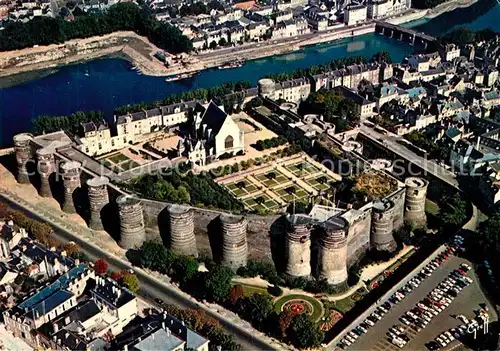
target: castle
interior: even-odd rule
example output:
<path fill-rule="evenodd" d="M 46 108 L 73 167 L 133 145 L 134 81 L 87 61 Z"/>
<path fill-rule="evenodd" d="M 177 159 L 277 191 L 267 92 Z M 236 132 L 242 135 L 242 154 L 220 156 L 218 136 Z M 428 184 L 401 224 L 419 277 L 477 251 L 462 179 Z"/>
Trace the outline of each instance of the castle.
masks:
<path fill-rule="evenodd" d="M 106 207 L 116 208 L 120 234 L 119 245 L 125 249 L 139 247 L 148 237 L 147 228 L 163 226 L 162 217 L 166 220 L 165 228 L 159 228 L 167 232 L 169 248 L 180 254 L 197 255 L 195 228 L 204 231 L 207 226 L 212 226 L 210 230 L 220 233 L 221 252 L 218 261 L 234 269 L 246 265 L 250 244 L 247 239 L 247 231 L 269 231 L 280 216 L 235 216 L 224 212 L 174 205 L 135 197 L 125 193 L 110 181 L 115 176 L 113 172 L 105 172 L 96 161 L 78 150 L 72 141 L 62 132 L 38 136 L 19 134 L 14 137 L 14 148 L 17 161 L 17 179 L 19 183 L 30 183 L 30 163 L 36 159 L 40 185 L 39 190 L 40 196 L 51 198 L 54 179 L 53 174 L 57 172 L 63 175 L 59 182 L 64 189 L 63 212 L 75 213 L 80 206 L 74 195 L 76 191 L 84 190 L 90 206 L 82 211 L 88 213 L 88 226 L 94 230 L 103 230 Z M 395 247 L 392 233 L 401 227 L 404 219 L 421 226 L 425 221 L 425 201 L 428 183 L 425 179 L 410 177 L 403 183 L 399 182 L 396 190 L 384 198 L 366 204 L 358 209 L 323 208 L 317 205 L 309 215 L 298 215 L 285 218 L 289 223 L 283 233 L 286 244 L 286 272 L 293 276 L 307 276 L 312 274 L 333 284 L 344 284 L 347 278 L 347 270 L 370 246 L 382 250 L 391 250 Z M 316 267 L 311 267 L 311 257 L 316 257 Z M 311 240 L 313 231 L 317 232 L 317 239 Z"/>

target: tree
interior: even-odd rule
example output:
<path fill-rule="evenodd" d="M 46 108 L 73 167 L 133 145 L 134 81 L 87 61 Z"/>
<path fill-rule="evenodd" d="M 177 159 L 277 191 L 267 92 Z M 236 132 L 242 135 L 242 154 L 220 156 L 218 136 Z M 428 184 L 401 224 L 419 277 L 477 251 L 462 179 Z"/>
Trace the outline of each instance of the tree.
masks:
<path fill-rule="evenodd" d="M 500 255 L 500 212 L 497 210 L 484 222 L 480 226 L 480 231 L 482 234 L 485 245 L 492 255 Z"/>
<path fill-rule="evenodd" d="M 197 261 L 193 257 L 185 256 L 179 256 L 172 265 L 175 272 L 175 276 L 177 280 L 181 283 L 186 283 L 192 279 L 198 271 L 199 265 Z"/>
<path fill-rule="evenodd" d="M 157 271 L 161 273 L 167 273 L 175 259 L 174 255 L 165 248 L 163 244 L 155 241 L 145 241 L 139 250 L 140 252 L 139 265 L 144 268 L 148 268 Z"/>
<path fill-rule="evenodd" d="M 62 18 L 39 17 L 25 23 L 8 21 L 0 33 L 0 51 L 14 50 L 39 45 L 58 44 L 67 40 L 107 34 L 118 31 L 125 30 L 133 31 L 148 38 L 159 47 L 173 53 L 188 52 L 192 50 L 192 42 L 177 28 L 167 23 L 159 22 L 155 19 L 153 14 L 146 5 L 140 6 L 132 2 L 128 3 L 123 2 L 111 6 L 105 11 L 95 14 L 87 14 L 83 16 L 78 16 L 72 21 L 66 21 Z M 204 5 L 196 7 L 195 11 L 202 11 Z"/>
<path fill-rule="evenodd" d="M 209 48 L 213 50 L 214 49 L 217 47 L 217 43 L 216 41 L 212 41 L 209 45 Z"/>
<path fill-rule="evenodd" d="M 58 240 L 51 236 L 50 236 L 47 238 L 46 245 L 48 248 L 54 248 L 58 249 L 60 246 L 60 242 Z"/>
<path fill-rule="evenodd" d="M 222 302 L 226 299 L 229 294 L 231 287 L 231 282 L 234 274 L 230 268 L 224 266 L 218 265 L 206 274 L 205 286 L 207 297 L 217 302 Z"/>
<path fill-rule="evenodd" d="M 75 254 L 80 251 L 80 249 L 78 245 L 73 242 L 67 242 L 63 247 L 64 250 L 69 257 L 73 257 L 74 259 Z"/>
<path fill-rule="evenodd" d="M 178 199 L 179 203 L 190 203 L 191 197 L 190 199 L 190 195 L 187 189 L 183 186 L 179 186 L 179 187 L 177 190 Z"/>
<path fill-rule="evenodd" d="M 218 44 L 220 46 L 225 46 L 227 45 L 227 41 L 226 39 L 222 37 L 219 41 Z"/>
<path fill-rule="evenodd" d="M 179 173 L 180 171 L 166 172 L 163 176 L 149 175 L 145 175 L 134 180 L 133 182 L 120 184 L 125 188 L 155 199 L 179 203 L 188 203 L 194 205 L 202 204 L 206 206 L 211 206 L 231 211 L 237 213 L 242 211 L 244 207 L 242 203 L 236 199 L 220 185 L 216 183 L 208 173 L 196 175 L 190 172 L 186 174 Z"/>
<path fill-rule="evenodd" d="M 380 51 L 372 56 L 372 60 L 373 62 L 377 62 L 379 63 L 384 62 L 389 64 L 392 63 L 392 59 L 390 53 L 386 51 Z"/>
<path fill-rule="evenodd" d="M 234 306 L 238 301 L 240 299 L 244 297 L 245 295 L 244 290 L 242 286 L 238 284 L 239 285 L 234 285 L 231 289 L 228 298 L 229 303 Z"/>
<path fill-rule="evenodd" d="M 102 258 L 100 258 L 96 260 L 94 264 L 94 269 L 97 274 L 102 275 L 106 273 L 107 273 L 108 267 L 109 265 L 107 261 Z"/>
<path fill-rule="evenodd" d="M 439 217 L 444 226 L 448 228 L 457 228 L 461 226 L 466 222 L 467 218 L 467 202 L 461 198 L 460 194 L 457 193 L 448 200 L 442 202 L 441 207 L 439 213 Z"/>
<path fill-rule="evenodd" d="M 122 282 L 121 281 L 123 277 L 123 276 L 122 272 L 112 272 L 110 276 L 111 278 L 112 279 L 118 282 Z"/>
<path fill-rule="evenodd" d="M 286 334 L 287 334 L 289 338 L 293 345 L 303 349 L 308 348 L 314 348 L 319 346 L 323 340 L 324 336 L 323 332 L 319 329 L 318 325 L 311 319 L 310 315 L 306 314 L 299 314 L 292 320 Z"/>
<path fill-rule="evenodd" d="M 356 105 L 353 100 L 348 99 L 344 99 L 339 103 L 338 108 L 338 114 L 347 121 L 348 125 L 352 128 L 356 127 L 359 123 L 360 121 L 360 117 L 358 113 L 356 111 Z"/>
<path fill-rule="evenodd" d="M 80 251 L 75 253 L 73 258 L 76 260 L 79 260 L 81 262 L 87 262 L 89 261 L 89 257 L 83 252 Z"/>
<path fill-rule="evenodd" d="M 261 106 L 263 104 L 263 100 L 260 96 L 256 96 L 245 105 L 245 109 L 247 110 L 251 110 L 253 108 Z"/>
<path fill-rule="evenodd" d="M 393 236 L 396 241 L 405 245 L 410 245 L 411 243 L 411 236 L 413 228 L 412 228 L 411 224 L 407 223 L 405 223 L 401 228 L 395 231 L 394 230 Z"/>
<path fill-rule="evenodd" d="M 277 285 L 271 285 L 273 286 L 269 286 L 267 290 L 268 290 L 269 294 L 272 294 L 270 295 L 278 297 L 281 296 L 283 294 L 283 290 Z"/>
<path fill-rule="evenodd" d="M 134 274 L 129 274 L 131 273 L 124 275 L 121 282 L 123 285 L 124 286 L 132 292 L 135 293 L 139 290 L 140 284 L 138 279 L 136 275 Z"/>
<path fill-rule="evenodd" d="M 243 312 L 244 318 L 250 321 L 256 328 L 260 330 L 264 330 L 265 324 L 268 318 L 274 310 L 274 304 L 272 298 L 268 295 L 257 293 L 244 299 L 242 303 L 243 305 Z"/>
<path fill-rule="evenodd" d="M 466 27 L 460 27 L 453 30 L 444 37 L 444 40 L 447 41 L 454 43 L 458 45 L 463 45 L 475 42 L 476 38 L 475 32 L 471 29 Z"/>
<path fill-rule="evenodd" d="M 297 313 L 292 311 L 293 310 L 285 310 L 287 311 L 282 311 L 279 315 L 279 326 L 281 333 L 281 338 L 286 340 L 287 336 L 287 332 L 293 319 L 297 316 Z"/>

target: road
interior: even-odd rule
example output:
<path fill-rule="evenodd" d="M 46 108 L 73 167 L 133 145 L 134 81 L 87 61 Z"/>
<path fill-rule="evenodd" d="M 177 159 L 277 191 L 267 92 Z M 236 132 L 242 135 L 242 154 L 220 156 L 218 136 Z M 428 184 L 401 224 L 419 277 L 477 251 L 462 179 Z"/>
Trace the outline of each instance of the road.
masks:
<path fill-rule="evenodd" d="M 333 29 L 326 31 L 319 32 L 315 31 L 310 33 L 295 36 L 291 38 L 289 37 L 273 39 L 254 43 L 249 43 L 242 45 L 231 47 L 220 48 L 215 50 L 197 54 L 197 58 L 206 62 L 208 61 L 221 59 L 226 54 L 236 55 L 240 52 L 243 54 L 250 50 L 259 49 L 265 50 L 263 49 L 273 50 L 282 45 L 286 45 L 288 49 L 301 46 L 339 39 L 350 36 L 352 32 L 372 27 L 374 28 L 374 24 L 372 21 L 358 25 L 346 26 L 340 29 Z"/>
<path fill-rule="evenodd" d="M 196 301 L 187 299 L 182 295 L 174 290 L 168 289 L 157 281 L 128 263 L 108 254 L 96 246 L 63 229 L 52 224 L 55 230 L 55 238 L 64 243 L 69 241 L 73 241 L 79 245 L 82 251 L 86 253 L 92 261 L 98 258 L 104 258 L 108 261 L 110 270 L 117 271 L 128 269 L 134 269 L 140 281 L 141 285 L 140 295 L 149 300 L 159 298 L 169 304 L 173 304 L 181 308 L 195 308 L 200 306 Z M 210 313 L 212 317 L 216 318 L 226 330 L 234 336 L 236 342 L 242 346 L 242 350 L 277 350 L 277 348 L 273 347 L 256 337 L 250 332 L 245 332 L 232 324 L 227 322 L 214 313 Z M 31 218 L 43 222 L 48 222 L 31 211 L 26 210 L 2 195 L 0 195 L 0 201 L 4 202 L 14 209 L 21 211 Z"/>
<path fill-rule="evenodd" d="M 416 165 L 427 173 L 432 175 L 452 186 L 458 189 L 458 182 L 454 173 L 448 170 L 431 160 L 429 160 L 418 155 L 403 145 L 400 144 L 396 141 L 403 139 L 402 137 L 391 133 L 383 134 L 378 132 L 372 128 L 362 124 L 360 130 L 363 135 L 369 139 L 394 153 L 400 157 Z"/>

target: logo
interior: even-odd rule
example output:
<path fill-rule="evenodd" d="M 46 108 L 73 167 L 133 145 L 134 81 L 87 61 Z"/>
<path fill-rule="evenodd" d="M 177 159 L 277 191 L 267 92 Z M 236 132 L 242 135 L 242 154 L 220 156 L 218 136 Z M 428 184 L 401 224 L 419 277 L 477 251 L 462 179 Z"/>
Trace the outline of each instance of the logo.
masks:
<path fill-rule="evenodd" d="M 483 332 L 483 334 L 487 334 L 489 331 L 489 324 L 488 326 L 489 321 L 489 317 L 486 313 L 484 321 L 482 326 L 481 325 L 475 324 L 477 325 L 473 325 L 472 323 L 468 325 L 467 329 L 467 333 L 471 334 L 474 333 L 474 339 L 476 339 L 477 331 L 482 327 Z M 500 0 L 496 0 L 499 1 L 500 1 Z"/>

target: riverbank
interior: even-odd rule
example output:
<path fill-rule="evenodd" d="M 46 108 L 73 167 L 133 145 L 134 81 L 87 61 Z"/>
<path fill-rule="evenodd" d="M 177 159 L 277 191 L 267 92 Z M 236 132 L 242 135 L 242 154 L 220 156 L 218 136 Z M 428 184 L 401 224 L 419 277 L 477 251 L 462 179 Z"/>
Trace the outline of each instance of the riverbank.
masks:
<path fill-rule="evenodd" d="M 32 79 L 36 79 L 52 73 L 60 67 L 71 64 L 84 62 L 108 56 L 118 56 L 131 62 L 142 74 L 152 76 L 168 76 L 200 71 L 221 66 L 225 62 L 235 60 L 254 60 L 266 57 L 286 54 L 306 47 L 364 35 L 375 32 L 375 24 L 371 22 L 358 26 L 339 26 L 323 32 L 315 32 L 297 36 L 292 39 L 286 38 L 257 43 L 250 43 L 235 47 L 223 48 L 208 52 L 188 56 L 168 68 L 153 55 L 157 52 L 163 52 L 145 38 L 140 36 L 133 32 L 118 32 L 98 37 L 71 40 L 63 44 L 29 48 L 2 53 L 0 60 L 0 88 L 8 87 Z M 433 18 L 443 13 L 474 4 L 478 0 L 452 0 L 438 6 L 431 10 L 411 10 L 400 16 L 386 19 L 387 22 L 398 25 L 427 18 Z M 168 60 L 172 62 L 177 60 Z"/>
<path fill-rule="evenodd" d="M 465 8 L 470 6 L 477 2 L 479 0 L 452 0 L 441 4 L 434 8 L 428 10 L 426 16 L 425 14 L 425 18 L 432 19 L 438 16 L 447 12 L 449 12 L 459 8 Z"/>
<path fill-rule="evenodd" d="M 140 36 L 133 32 L 116 32 L 107 35 L 82 39 L 76 39 L 64 43 L 16 50 L 2 53 L 0 57 L 0 77 L 7 77 L 14 76 L 12 82 L 19 82 L 18 78 L 24 75 L 38 75 L 42 77 L 49 72 L 62 66 L 89 61 L 106 56 L 117 55 L 130 61 L 144 74 L 155 76 L 164 76 L 170 74 L 169 69 L 153 56 L 157 51 L 161 51 L 144 37 Z M 9 86 L 9 80 L 2 79 L 1 86 Z M 35 74 L 30 72 L 41 71 Z"/>
<path fill-rule="evenodd" d="M 238 59 L 249 60 L 254 60 L 272 56 L 281 55 L 293 52 L 309 46 L 322 44 L 343 39 L 351 38 L 375 32 L 375 23 L 371 23 L 355 27 L 349 27 L 345 29 L 337 31 L 333 30 L 322 33 L 318 32 L 296 37 L 291 41 L 288 37 L 284 40 L 271 40 L 264 42 L 251 44 L 244 47 L 221 49 L 203 55 L 199 55 L 200 61 L 202 61 L 205 69 L 217 67 L 225 62 Z"/>

